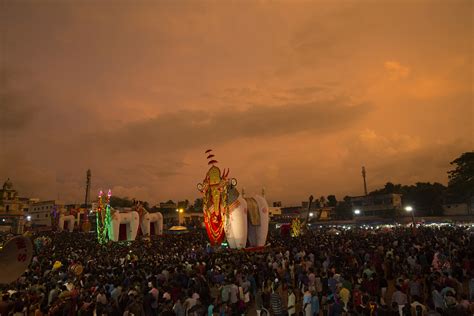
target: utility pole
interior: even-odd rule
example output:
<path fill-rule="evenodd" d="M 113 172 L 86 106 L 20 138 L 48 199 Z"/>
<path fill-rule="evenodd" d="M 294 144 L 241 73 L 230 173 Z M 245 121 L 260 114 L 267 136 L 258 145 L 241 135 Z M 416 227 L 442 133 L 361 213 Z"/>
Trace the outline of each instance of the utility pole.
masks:
<path fill-rule="evenodd" d="M 367 190 L 366 177 L 366 171 L 364 166 L 362 166 L 362 174 L 364 185 L 364 191 L 366 197 L 368 194 Z"/>
<path fill-rule="evenodd" d="M 90 203 L 90 197 L 91 179 L 91 171 L 92 170 L 88 169 L 86 175 L 86 184 L 85 201 L 85 207 L 86 209 L 89 207 Z"/>
<path fill-rule="evenodd" d="M 311 209 L 312 203 L 314 198 L 312 194 L 309 198 L 308 208 L 305 221 L 304 220 L 304 224 L 303 226 L 305 230 L 308 228 L 309 220 L 309 216 Z"/>

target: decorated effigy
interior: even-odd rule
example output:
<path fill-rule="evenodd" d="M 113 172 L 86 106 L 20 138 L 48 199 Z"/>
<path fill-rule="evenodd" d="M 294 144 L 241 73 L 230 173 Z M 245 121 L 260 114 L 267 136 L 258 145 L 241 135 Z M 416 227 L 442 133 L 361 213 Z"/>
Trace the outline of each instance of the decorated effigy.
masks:
<path fill-rule="evenodd" d="M 301 220 L 298 218 L 294 218 L 291 222 L 291 236 L 294 237 L 298 237 L 301 235 L 302 225 Z"/>
<path fill-rule="evenodd" d="M 104 204 L 104 195 L 101 189 L 98 196 L 98 203 L 96 213 L 97 233 L 97 237 L 100 244 L 106 244 L 110 237 L 110 233 L 111 215 L 110 200 L 111 194 L 111 190 L 109 190 Z"/>
<path fill-rule="evenodd" d="M 83 232 L 89 232 L 91 228 L 91 223 L 89 221 L 88 214 L 88 210 L 86 209 L 84 209 L 83 216 L 82 225 L 81 223 L 81 228 Z"/>
<path fill-rule="evenodd" d="M 122 236 L 122 240 L 132 241 L 136 239 L 137 234 L 140 223 L 140 217 L 137 211 L 131 211 L 121 212 L 112 209 L 111 214 L 111 218 L 109 224 L 109 239 L 113 241 L 120 241 L 120 227 L 123 225 L 125 229 L 124 232 L 126 233 Z"/>
<path fill-rule="evenodd" d="M 143 236 L 158 235 L 163 234 L 163 217 L 161 213 L 157 212 L 151 213 L 147 211 L 140 201 L 135 202 L 134 211 L 138 213 L 139 217 L 139 226 L 143 235 Z"/>
<path fill-rule="evenodd" d="M 236 187 L 238 181 L 234 178 L 229 178 L 229 169 L 222 171 L 216 166 L 218 162 L 211 150 L 207 150 L 206 153 L 208 161 L 208 165 L 211 165 L 202 183 L 199 183 L 197 187 L 203 196 L 203 205 L 204 221 L 206 229 L 210 242 L 213 246 L 220 245 L 225 237 L 230 248 L 238 249 L 245 248 L 247 244 L 251 247 L 261 247 L 265 245 L 268 229 L 269 220 L 268 205 L 264 197 L 257 195 L 250 197 L 242 197 Z"/>
<path fill-rule="evenodd" d="M 59 216 L 57 227 L 58 232 L 59 231 L 63 231 L 68 230 L 66 231 L 72 232 L 74 229 L 75 222 L 75 218 L 74 215 L 69 214 L 69 215 L 63 210 L 62 210 Z"/>
<path fill-rule="evenodd" d="M 208 161 L 208 165 L 211 165 L 202 183 L 198 184 L 198 189 L 203 195 L 203 204 L 204 222 L 209 239 L 212 245 L 220 245 L 224 238 L 224 216 L 228 213 L 229 209 L 227 194 L 228 180 L 227 178 L 229 170 L 221 173 L 220 169 L 214 165 L 218 162 L 212 158 L 215 156 L 211 153 L 211 149 L 206 151 Z"/>
<path fill-rule="evenodd" d="M 121 212 L 111 207 L 110 204 L 111 191 L 109 190 L 107 195 L 104 201 L 104 195 L 102 191 L 99 193 L 97 206 L 95 210 L 96 214 L 97 230 L 97 236 L 100 244 L 105 244 L 110 241 L 120 241 L 120 227 L 123 225 L 125 229 L 123 239 L 128 241 L 132 241 L 136 239 L 137 234 L 140 223 L 140 216 L 137 210 L 141 211 L 144 218 L 147 218 L 146 211 L 144 208 L 140 207 L 137 209 L 130 211 Z"/>
<path fill-rule="evenodd" d="M 76 226 L 78 231 L 89 232 L 91 228 L 91 224 L 88 217 L 89 211 L 87 208 L 83 208 L 79 207 L 77 208 L 73 207 L 69 209 L 69 215 L 72 215 L 76 222 Z"/>

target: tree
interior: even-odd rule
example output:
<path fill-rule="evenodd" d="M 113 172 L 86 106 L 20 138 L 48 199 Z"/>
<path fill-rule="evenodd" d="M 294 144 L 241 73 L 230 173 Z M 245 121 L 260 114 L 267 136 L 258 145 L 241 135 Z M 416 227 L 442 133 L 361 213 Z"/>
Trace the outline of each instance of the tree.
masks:
<path fill-rule="evenodd" d="M 337 200 L 335 195 L 328 195 L 327 198 L 327 206 L 331 207 L 335 207 L 337 204 Z"/>
<path fill-rule="evenodd" d="M 122 197 L 114 196 L 112 195 L 110 198 L 110 203 L 111 207 L 117 208 L 122 207 L 122 208 L 127 207 L 131 207 L 134 205 L 133 201 L 126 197 L 120 198 Z"/>
<path fill-rule="evenodd" d="M 408 185 L 394 184 L 390 182 L 385 184 L 384 188 L 370 192 L 369 195 L 386 194 L 401 194 L 403 205 L 410 205 L 416 208 L 416 215 L 441 215 L 443 211 L 442 206 L 446 192 L 446 187 L 439 183 L 419 182 L 414 185 Z"/>
<path fill-rule="evenodd" d="M 446 187 L 439 183 L 419 182 L 414 185 L 408 186 L 402 186 L 402 200 L 405 205 L 410 205 L 415 206 L 416 214 L 421 215 L 442 215 L 443 210 L 442 206 L 446 190 Z"/>
<path fill-rule="evenodd" d="M 335 212 L 337 219 L 351 219 L 353 215 L 352 212 L 351 200 L 349 196 L 345 196 L 343 201 L 339 201 L 336 206 L 335 208 Z"/>
<path fill-rule="evenodd" d="M 202 210 L 203 206 L 203 199 L 201 198 L 197 198 L 194 203 L 194 210 L 198 211 Z"/>
<path fill-rule="evenodd" d="M 448 176 L 449 180 L 448 185 L 448 196 L 451 202 L 469 202 L 474 195 L 474 151 L 466 152 L 451 162 L 450 164 L 454 166 L 453 170 L 448 171 Z"/>
<path fill-rule="evenodd" d="M 313 201 L 314 207 L 314 208 L 318 209 L 322 207 L 320 202 L 319 199 L 315 199 L 315 201 Z"/>
<path fill-rule="evenodd" d="M 325 197 L 323 196 L 322 195 L 319 199 L 320 207 L 324 207 L 328 204 L 326 204 L 327 202 Z"/>
<path fill-rule="evenodd" d="M 382 194 L 395 194 L 393 193 L 401 194 L 402 192 L 402 185 L 398 184 L 394 184 L 391 182 L 387 182 L 384 187 L 384 188 L 376 190 L 373 191 L 369 193 L 369 195 Z"/>

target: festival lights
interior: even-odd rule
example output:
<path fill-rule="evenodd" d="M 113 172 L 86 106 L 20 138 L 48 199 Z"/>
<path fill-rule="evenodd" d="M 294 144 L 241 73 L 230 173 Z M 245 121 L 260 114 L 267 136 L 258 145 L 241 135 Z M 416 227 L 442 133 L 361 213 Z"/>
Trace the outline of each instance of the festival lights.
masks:
<path fill-rule="evenodd" d="M 97 230 L 98 240 L 100 244 L 105 244 L 110 239 L 110 235 L 111 215 L 110 204 L 111 190 L 109 189 L 106 200 L 105 205 L 105 210 L 104 207 L 103 196 L 103 192 L 101 189 L 98 196 L 98 203 L 96 220 L 97 224 Z"/>

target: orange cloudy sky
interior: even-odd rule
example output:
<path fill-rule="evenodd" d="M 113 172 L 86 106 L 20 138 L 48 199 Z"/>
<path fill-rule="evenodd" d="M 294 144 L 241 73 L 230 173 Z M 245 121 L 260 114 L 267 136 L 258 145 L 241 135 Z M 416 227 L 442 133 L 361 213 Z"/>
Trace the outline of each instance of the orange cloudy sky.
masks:
<path fill-rule="evenodd" d="M 196 184 L 201 181 L 207 168 L 204 150 L 213 148 L 220 167 L 227 167 L 247 193 L 259 192 L 264 186 L 269 201 L 282 200 L 285 205 L 298 203 L 312 194 L 318 196 L 334 193 L 338 196 L 362 194 L 361 165 L 367 166 L 369 191 L 389 181 L 407 184 L 423 181 L 447 182 L 448 163 L 462 153 L 473 149 L 473 1 L 149 1 L 4 1 L 0 3 L 0 111 L 0 178 L 10 177 L 21 195 L 43 198 L 60 198 L 66 202 L 83 201 L 86 168 L 92 168 L 94 190 L 112 188 L 113 194 L 157 202 L 170 199 L 197 199 Z"/>

